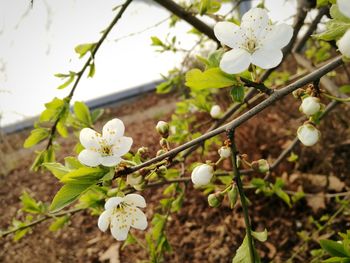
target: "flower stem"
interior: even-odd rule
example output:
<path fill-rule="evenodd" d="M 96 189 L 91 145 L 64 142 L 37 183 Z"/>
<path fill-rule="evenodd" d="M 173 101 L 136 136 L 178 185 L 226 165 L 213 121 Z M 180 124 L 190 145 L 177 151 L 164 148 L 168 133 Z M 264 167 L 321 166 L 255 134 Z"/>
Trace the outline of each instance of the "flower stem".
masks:
<path fill-rule="evenodd" d="M 248 206 L 244 192 L 239 170 L 237 166 L 237 151 L 234 139 L 234 129 L 229 129 L 227 133 L 231 144 L 232 158 L 232 162 L 234 177 L 238 190 L 240 198 L 244 216 L 245 225 L 248 242 L 250 257 L 252 263 L 256 262 L 255 261 L 254 245 L 253 243 L 252 232 L 248 211 Z"/>
<path fill-rule="evenodd" d="M 350 102 L 350 97 L 348 98 L 340 98 L 330 95 L 326 93 L 323 93 L 324 96 L 330 99 L 341 102 Z"/>

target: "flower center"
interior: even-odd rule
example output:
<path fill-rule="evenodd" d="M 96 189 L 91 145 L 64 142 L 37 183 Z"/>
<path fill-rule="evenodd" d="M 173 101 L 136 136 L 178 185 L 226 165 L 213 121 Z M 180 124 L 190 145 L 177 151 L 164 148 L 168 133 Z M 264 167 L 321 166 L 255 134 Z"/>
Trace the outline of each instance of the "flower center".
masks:
<path fill-rule="evenodd" d="M 102 156 L 111 156 L 113 154 L 112 147 L 112 146 L 107 143 L 106 140 L 102 140 L 98 143 L 100 143 L 100 147 L 99 151 Z"/>
<path fill-rule="evenodd" d="M 245 46 L 246 50 L 250 53 L 252 53 L 257 49 L 258 45 L 257 41 L 254 39 L 248 39 L 245 44 Z"/>

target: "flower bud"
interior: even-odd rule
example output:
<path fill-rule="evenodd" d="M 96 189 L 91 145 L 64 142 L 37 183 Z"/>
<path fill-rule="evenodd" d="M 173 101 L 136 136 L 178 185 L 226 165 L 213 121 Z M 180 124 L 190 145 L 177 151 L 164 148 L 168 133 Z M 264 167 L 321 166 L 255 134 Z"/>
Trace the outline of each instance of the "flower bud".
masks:
<path fill-rule="evenodd" d="M 231 151 L 230 147 L 226 146 L 222 146 L 218 151 L 220 157 L 223 158 L 229 158 L 231 155 Z"/>
<path fill-rule="evenodd" d="M 310 116 L 315 114 L 320 111 L 321 107 L 320 103 L 318 98 L 309 96 L 311 97 L 305 97 L 307 98 L 303 99 L 302 103 L 299 109 L 300 109 L 301 113 L 302 111 L 306 116 Z"/>
<path fill-rule="evenodd" d="M 195 186 L 202 186 L 208 184 L 212 178 L 214 173 L 214 170 L 212 166 L 208 164 L 202 164 L 194 168 L 193 172 L 192 170 L 191 179 L 192 181 Z"/>
<path fill-rule="evenodd" d="M 348 30 L 347 30 L 345 34 L 340 38 L 337 44 L 338 44 L 339 51 L 346 57 L 350 58 L 350 29 Z"/>
<path fill-rule="evenodd" d="M 231 189 L 228 193 L 228 196 L 231 209 L 233 209 L 237 201 L 238 197 L 238 190 L 236 186 L 237 185 L 233 185 Z"/>
<path fill-rule="evenodd" d="M 262 173 L 267 173 L 269 171 L 270 167 L 268 162 L 265 159 L 261 159 L 257 161 L 253 161 L 251 164 L 252 169 L 255 171 Z"/>
<path fill-rule="evenodd" d="M 160 143 L 160 146 L 164 149 L 168 149 L 168 145 L 167 140 L 168 139 L 162 138 L 159 143 Z"/>
<path fill-rule="evenodd" d="M 216 207 L 220 206 L 224 197 L 221 192 L 217 192 L 219 193 L 216 193 L 208 195 L 208 202 L 209 206 L 216 208 Z"/>
<path fill-rule="evenodd" d="M 210 111 L 210 114 L 212 118 L 216 119 L 220 118 L 221 114 L 222 116 L 222 111 L 219 105 L 213 105 Z"/>
<path fill-rule="evenodd" d="M 160 150 L 158 150 L 156 154 L 156 156 L 159 156 L 166 153 L 166 151 L 162 149 Z"/>
<path fill-rule="evenodd" d="M 140 184 L 143 180 L 142 176 L 139 174 L 128 174 L 126 179 L 127 183 L 128 184 L 132 186 L 134 186 Z"/>
<path fill-rule="evenodd" d="M 143 161 L 147 160 L 149 156 L 148 155 L 149 152 L 147 147 L 142 147 L 137 150 L 137 154 L 140 156 L 141 160 L 142 161 Z"/>
<path fill-rule="evenodd" d="M 163 165 L 159 167 L 158 170 L 157 174 L 160 176 L 162 176 L 166 175 L 167 171 L 167 167 L 164 165 Z"/>
<path fill-rule="evenodd" d="M 159 121 L 156 126 L 157 133 L 158 132 L 163 138 L 167 138 L 169 135 L 169 125 L 168 123 L 163 121 Z"/>
<path fill-rule="evenodd" d="M 320 132 L 311 124 L 305 124 L 301 126 L 300 126 L 297 131 L 297 136 L 300 141 L 306 146 L 312 146 L 315 144 L 316 144 L 320 137 Z"/>
<path fill-rule="evenodd" d="M 297 99 L 301 97 L 305 94 L 305 90 L 300 88 L 292 92 L 292 94 L 296 99 L 297 97 Z"/>

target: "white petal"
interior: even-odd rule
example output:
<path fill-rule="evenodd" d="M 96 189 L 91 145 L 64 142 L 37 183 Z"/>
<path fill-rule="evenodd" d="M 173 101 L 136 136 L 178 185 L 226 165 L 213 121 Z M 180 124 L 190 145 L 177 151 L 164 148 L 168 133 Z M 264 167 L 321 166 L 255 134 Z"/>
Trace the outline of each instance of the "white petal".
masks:
<path fill-rule="evenodd" d="M 121 161 L 121 160 L 120 156 L 116 155 L 112 155 L 110 156 L 100 156 L 99 160 L 102 165 L 108 167 L 112 167 L 118 165 Z"/>
<path fill-rule="evenodd" d="M 111 232 L 114 238 L 119 241 L 122 241 L 126 239 L 130 228 L 131 217 L 125 216 L 120 212 L 117 212 L 113 217 L 112 215 L 111 226 Z"/>
<path fill-rule="evenodd" d="M 298 139 L 302 142 L 303 145 L 308 146 L 312 146 L 317 143 L 320 137 L 320 133 L 313 125 L 307 124 L 303 124 L 305 125 L 300 126 L 297 131 L 297 135 Z"/>
<path fill-rule="evenodd" d="M 338 44 L 339 51 L 345 56 L 350 58 L 350 29 L 348 30 L 347 30 L 345 34 L 340 38 L 337 44 Z"/>
<path fill-rule="evenodd" d="M 133 143 L 133 139 L 131 137 L 127 137 L 121 136 L 123 137 L 118 138 L 115 142 L 112 148 L 112 150 L 113 154 L 118 156 L 122 156 L 130 151 L 130 149 Z"/>
<path fill-rule="evenodd" d="M 249 67 L 251 60 L 251 56 L 246 50 L 242 49 L 232 49 L 224 54 L 220 62 L 220 68 L 225 72 L 231 74 L 235 74 L 240 73 L 244 71 Z"/>
<path fill-rule="evenodd" d="M 350 1 L 348 0 L 339 0 L 337 1 L 338 7 L 339 9 L 341 13 L 342 13 L 346 16 L 350 18 Z"/>
<path fill-rule="evenodd" d="M 274 68 L 275 67 L 282 61 L 283 55 L 281 51 L 282 50 L 272 50 L 262 49 L 258 49 L 257 51 L 252 54 L 252 63 L 264 69 Z"/>
<path fill-rule="evenodd" d="M 274 25 L 270 26 L 267 33 L 263 39 L 261 43 L 262 47 L 265 49 L 281 49 L 289 43 L 293 35 L 293 29 L 290 25 L 286 24 L 281 24 L 277 25 Z"/>
<path fill-rule="evenodd" d="M 108 144 L 114 144 L 115 140 L 120 137 L 123 136 L 125 129 L 125 127 L 123 123 L 120 119 L 116 118 L 109 121 L 104 125 L 102 133 L 103 138 L 107 141 Z"/>
<path fill-rule="evenodd" d="M 85 149 L 81 151 L 78 156 L 78 159 L 82 164 L 93 167 L 98 166 L 100 163 L 100 154 L 97 152 L 91 150 Z"/>
<path fill-rule="evenodd" d="M 146 215 L 138 208 L 128 208 L 130 209 L 134 209 L 132 212 L 131 225 L 132 227 L 140 230 L 144 230 L 146 229 L 148 224 L 147 221 Z"/>
<path fill-rule="evenodd" d="M 111 197 L 113 198 L 109 198 L 106 202 L 104 207 L 106 211 L 107 210 L 112 209 L 117 207 L 123 200 L 123 198 L 121 197 Z"/>
<path fill-rule="evenodd" d="M 101 135 L 95 131 L 89 128 L 85 128 L 83 129 L 82 129 L 79 136 L 80 140 L 80 142 L 85 148 L 90 149 L 94 148 L 95 149 L 99 149 L 100 147 L 99 140 L 100 142 L 101 136 Z"/>
<path fill-rule="evenodd" d="M 146 202 L 143 196 L 142 196 L 138 194 L 129 194 L 125 196 L 123 200 L 125 202 L 131 206 L 135 206 L 143 208 L 146 207 Z"/>
<path fill-rule="evenodd" d="M 98 226 L 101 231 L 105 232 L 108 228 L 109 225 L 111 221 L 112 209 L 110 209 L 105 211 L 99 216 L 98 221 Z"/>
<path fill-rule="evenodd" d="M 200 186 L 208 184 L 211 180 L 213 176 L 214 171 L 212 166 L 207 164 L 202 164 L 198 166 L 192 171 L 191 178 L 192 182 L 197 186 Z"/>
<path fill-rule="evenodd" d="M 232 48 L 239 47 L 243 42 L 245 38 L 245 36 L 244 31 L 240 29 L 237 25 L 231 22 L 218 22 L 214 27 L 214 33 L 215 35 L 221 43 L 228 46 Z"/>
<path fill-rule="evenodd" d="M 266 10 L 261 8 L 253 8 L 243 15 L 241 25 L 242 28 L 246 29 L 246 32 L 247 36 L 251 38 L 254 37 L 258 39 L 262 38 L 267 33 L 266 28 L 268 27 L 269 19 L 268 15 Z"/>

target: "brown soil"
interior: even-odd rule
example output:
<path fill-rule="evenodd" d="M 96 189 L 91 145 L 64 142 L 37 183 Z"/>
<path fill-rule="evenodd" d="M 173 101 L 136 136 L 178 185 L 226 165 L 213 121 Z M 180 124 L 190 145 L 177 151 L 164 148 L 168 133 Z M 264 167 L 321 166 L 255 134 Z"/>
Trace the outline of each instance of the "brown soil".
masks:
<path fill-rule="evenodd" d="M 110 262 L 136 262 L 147 259 L 147 253 L 134 244 L 120 251 L 120 244 L 113 239 L 110 234 L 100 232 L 96 225 L 97 217 L 81 211 L 73 216 L 68 226 L 54 233 L 48 231 L 49 221 L 33 227 L 33 231 L 18 242 L 13 242 L 11 235 L 0 240 L 0 262 L 100 262 L 110 254 L 116 260 Z M 229 207 L 227 201 L 219 208 L 209 208 L 205 197 L 199 190 L 195 190 L 188 184 L 185 201 L 179 214 L 172 214 L 167 229 L 168 236 L 173 252 L 166 255 L 166 262 L 230 262 L 244 235 L 244 224 L 241 207 L 237 205 L 233 211 Z M 350 154 L 349 139 L 350 113 L 343 104 L 335 109 L 322 123 L 320 127 L 323 139 L 317 146 L 310 148 L 298 146 L 294 151 L 300 158 L 298 163 L 294 164 L 284 161 L 271 176 L 270 181 L 281 176 L 287 183 L 287 189 L 294 190 L 303 185 L 305 192 L 315 192 L 314 184 L 306 184 L 303 174 L 334 175 L 349 186 L 349 164 Z M 332 213 L 337 209 L 337 205 L 329 200 L 318 211 L 304 200 L 290 208 L 282 201 L 275 197 L 265 197 L 261 194 L 256 195 L 253 191 L 248 191 L 248 196 L 251 202 L 250 210 L 254 229 L 259 230 L 268 229 L 269 237 L 267 242 L 258 244 L 258 250 L 263 261 L 284 262 L 301 243 L 297 231 L 314 229 L 308 217 L 320 218 L 323 214 Z M 19 197 L 24 189 L 44 202 L 49 202 L 60 186 L 56 179 L 48 173 L 36 173 L 28 171 L 34 156 L 30 150 L 19 150 L 27 132 L 5 137 L 7 144 L 2 143 L 2 164 L 10 167 L 2 167 L 6 174 L 0 177 L 0 229 L 7 229 L 13 217 L 22 218 L 22 214 L 16 212 L 20 207 Z M 302 122 L 296 100 L 290 95 L 251 120 L 238 129 L 238 147 L 241 153 L 247 153 L 250 160 L 265 158 L 272 162 L 295 136 L 296 127 Z M 105 119 L 98 122 L 97 129 L 108 119 L 113 116 L 121 118 L 126 124 L 126 133 L 134 138 L 133 151 L 142 146 L 149 147 L 153 155 L 158 149 L 158 137 L 154 129 L 156 123 L 159 119 L 168 120 L 175 106 L 174 95 L 162 97 L 150 94 L 122 106 L 108 109 Z M 162 189 L 144 191 L 148 203 L 147 215 L 151 216 L 157 209 Z M 344 231 L 350 225 L 350 218 L 342 214 L 332 226 L 333 231 Z M 76 138 L 72 138 L 62 141 L 62 148 L 58 159 L 71 154 Z M 301 253 L 295 262 L 308 262 L 308 253 Z M 312 242 L 308 250 L 318 247 L 316 243 Z M 136 235 L 142 237 L 143 233 L 132 231 Z M 322 188 L 321 192 L 333 190 Z M 225 162 L 225 167 L 229 170 L 229 164 Z M 205 113 L 203 118 L 210 119 Z M 212 155 L 216 155 L 214 148 Z"/>

